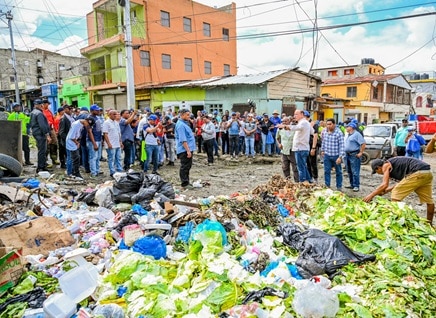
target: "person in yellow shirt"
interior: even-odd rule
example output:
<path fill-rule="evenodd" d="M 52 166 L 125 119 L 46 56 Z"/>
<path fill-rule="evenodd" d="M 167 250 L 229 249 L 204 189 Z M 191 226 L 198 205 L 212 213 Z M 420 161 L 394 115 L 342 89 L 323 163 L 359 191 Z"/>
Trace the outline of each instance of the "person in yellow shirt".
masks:
<path fill-rule="evenodd" d="M 24 114 L 22 111 L 21 105 L 17 103 L 13 103 L 13 112 L 8 116 L 7 120 L 10 121 L 21 121 L 22 141 L 22 149 L 24 153 L 25 163 L 25 165 L 33 165 L 33 164 L 30 160 L 30 153 L 29 140 L 28 129 L 29 131 L 28 125 L 30 121 L 30 117 Z"/>

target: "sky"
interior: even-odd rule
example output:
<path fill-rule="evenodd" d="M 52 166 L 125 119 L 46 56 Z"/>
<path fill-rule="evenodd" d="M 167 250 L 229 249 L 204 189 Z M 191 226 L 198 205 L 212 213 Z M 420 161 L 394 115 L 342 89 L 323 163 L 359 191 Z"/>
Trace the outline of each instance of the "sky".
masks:
<path fill-rule="evenodd" d="M 233 0 L 237 7 L 237 46 L 238 74 L 253 74 L 296 67 L 307 72 L 312 69 L 360 64 L 362 58 L 371 58 L 386 68 L 386 74 L 410 72 L 427 73 L 436 79 L 436 1 L 420 0 Z M 92 10 L 92 0 L 0 0 L 0 48 L 11 48 L 9 31 L 4 13 L 10 10 L 13 16 L 12 25 L 15 49 L 29 51 L 36 47 L 72 56 L 80 56 L 80 48 L 87 46 L 87 36 L 85 15 Z M 230 4 L 232 0 L 198 0 L 202 4 L 218 7 Z"/>

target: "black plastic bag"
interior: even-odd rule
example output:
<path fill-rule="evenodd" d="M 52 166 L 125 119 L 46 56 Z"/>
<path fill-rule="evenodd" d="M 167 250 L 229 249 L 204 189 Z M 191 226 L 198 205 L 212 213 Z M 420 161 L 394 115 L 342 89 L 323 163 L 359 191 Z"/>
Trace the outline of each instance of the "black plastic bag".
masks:
<path fill-rule="evenodd" d="M 338 238 L 317 229 L 310 229 L 303 232 L 295 225 L 289 223 L 280 225 L 277 230 L 277 234 L 283 236 L 283 242 L 293 248 L 299 251 L 300 254 L 296 262 L 297 269 L 301 276 L 307 279 L 317 275 L 327 274 L 331 279 L 337 274 L 337 270 L 349 263 L 360 263 L 368 261 L 375 261 L 375 255 L 368 255 L 353 251 L 348 247 Z"/>
<path fill-rule="evenodd" d="M 77 201 L 83 202 L 87 204 L 87 205 L 91 205 L 94 204 L 95 195 L 97 191 L 98 190 L 94 190 L 91 192 L 85 192 L 85 191 L 81 193 L 77 199 Z"/>
<path fill-rule="evenodd" d="M 128 225 L 134 224 L 138 224 L 138 220 L 133 212 L 128 212 L 130 213 L 125 214 L 120 221 L 114 228 L 114 229 L 120 233 L 121 233 L 124 227 Z"/>
<path fill-rule="evenodd" d="M 162 178 L 162 177 L 156 174 L 148 174 L 144 176 L 144 177 L 142 185 L 143 188 L 152 188 L 157 190 L 157 192 L 160 188 L 165 182 Z"/>
<path fill-rule="evenodd" d="M 160 187 L 158 190 L 159 193 L 162 194 L 166 197 L 170 199 L 175 199 L 175 191 L 171 183 L 168 182 L 164 182 Z"/>
<path fill-rule="evenodd" d="M 144 179 L 144 175 L 143 172 L 131 172 L 133 173 L 128 173 L 124 176 L 120 177 L 120 179 L 119 180 L 115 182 L 113 187 L 118 189 L 125 193 L 130 192 L 137 192 L 141 186 Z"/>
<path fill-rule="evenodd" d="M 165 202 L 169 202 L 171 200 L 163 194 L 159 192 L 155 194 L 154 198 L 156 201 L 161 207 L 162 208 L 164 208 L 164 204 Z"/>
<path fill-rule="evenodd" d="M 276 296 L 284 299 L 288 297 L 289 296 L 287 292 L 279 291 L 276 290 L 270 287 L 266 287 L 262 289 L 257 291 L 253 291 L 249 292 L 242 302 L 242 304 L 245 304 L 251 301 L 258 302 L 262 303 L 262 298 L 266 296 Z"/>
<path fill-rule="evenodd" d="M 119 189 L 113 188 L 113 192 L 112 197 L 114 202 L 117 203 L 131 203 L 132 201 L 132 197 L 137 194 L 137 191 L 131 192 L 124 192 L 124 191 Z"/>
<path fill-rule="evenodd" d="M 44 307 L 43 306 L 43 304 L 47 297 L 43 288 L 41 287 L 37 287 L 31 291 L 27 293 L 15 296 L 8 299 L 3 303 L 0 304 L 0 315 L 6 309 L 8 305 L 19 302 L 25 302 L 27 303 L 29 308 L 35 309 Z"/>
<path fill-rule="evenodd" d="M 156 193 L 156 189 L 148 188 L 141 188 L 136 194 L 131 197 L 132 204 L 133 203 L 138 203 L 145 200 L 150 201 L 152 200 Z"/>

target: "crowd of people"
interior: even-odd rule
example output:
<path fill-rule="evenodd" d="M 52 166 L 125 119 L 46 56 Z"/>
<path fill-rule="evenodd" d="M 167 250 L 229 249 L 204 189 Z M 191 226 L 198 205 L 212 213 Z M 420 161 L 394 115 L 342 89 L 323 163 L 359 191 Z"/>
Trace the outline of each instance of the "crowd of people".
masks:
<path fill-rule="evenodd" d="M 344 185 L 343 170 L 347 171 L 348 183 L 345 187 L 360 192 L 360 179 L 361 159 L 366 145 L 362 131 L 366 125 L 351 117 L 343 123 L 336 123 L 335 119 L 312 120 L 309 111 L 295 110 L 293 117 L 275 110 L 270 114 L 257 115 L 253 109 L 244 113 L 224 111 L 224 113 L 200 111 L 193 115 L 189 109 L 181 109 L 178 114 L 169 109 L 163 114 L 159 108 L 153 111 L 147 107 L 143 113 L 126 109 L 121 111 L 109 109 L 105 112 L 97 104 L 80 108 L 64 105 L 53 115 L 48 99 L 35 99 L 33 112 L 23 113 L 20 104 L 14 104 L 12 113 L 8 116 L 8 120 L 20 120 L 22 124 L 24 163 L 30 165 L 29 135 L 32 134 L 36 141 L 38 150 L 37 172 L 49 170 L 53 165 L 59 165 L 72 178 L 83 180 L 82 170 L 94 179 L 102 174 L 100 163 L 106 161 L 111 178 L 116 172 L 128 171 L 136 162 L 145 173 L 159 174 L 158 170 L 166 164 L 173 167 L 177 158 L 180 162 L 180 184 L 184 189 L 192 187 L 189 176 L 195 152 L 206 152 L 208 165 L 214 165 L 215 158 L 228 154 L 233 161 L 242 156 L 251 159 L 260 156 L 281 156 L 282 169 L 284 176 L 295 181 L 309 184 L 318 182 L 318 164 L 324 164 L 324 184 L 331 188 L 332 172 L 334 168 L 336 189 L 341 191 Z M 388 188 L 389 178 L 398 178 L 399 183 L 392 194 L 392 200 L 400 200 L 412 192 L 416 192 L 423 203 L 428 203 L 428 218 L 432 220 L 434 205 L 431 194 L 432 174 L 423 176 L 423 171 L 429 171 L 429 165 L 420 163 L 426 142 L 404 119 L 396 135 L 395 144 L 398 157 L 387 160 L 377 159 L 372 162 L 373 173 L 384 174 L 383 184 L 363 199 L 368 202 L 376 195 L 390 192 L 394 187 Z M 409 176 L 419 172 L 419 182 L 410 183 Z M 427 147 L 427 152 L 432 152 L 436 141 L 435 136 Z M 405 174 L 399 170 L 411 172 Z"/>

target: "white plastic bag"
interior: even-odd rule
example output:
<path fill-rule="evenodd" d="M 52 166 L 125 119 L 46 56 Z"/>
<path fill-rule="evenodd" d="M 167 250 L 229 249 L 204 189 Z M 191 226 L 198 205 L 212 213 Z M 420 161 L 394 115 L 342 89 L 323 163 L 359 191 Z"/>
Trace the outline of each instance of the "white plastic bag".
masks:
<path fill-rule="evenodd" d="M 319 318 L 326 317 L 335 317 L 339 309 L 339 300 L 336 292 L 332 291 L 312 282 L 308 282 L 305 286 L 295 292 L 294 296 L 293 305 L 295 312 L 303 317 Z"/>

